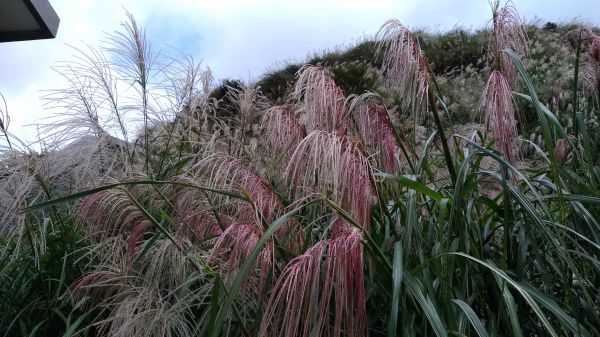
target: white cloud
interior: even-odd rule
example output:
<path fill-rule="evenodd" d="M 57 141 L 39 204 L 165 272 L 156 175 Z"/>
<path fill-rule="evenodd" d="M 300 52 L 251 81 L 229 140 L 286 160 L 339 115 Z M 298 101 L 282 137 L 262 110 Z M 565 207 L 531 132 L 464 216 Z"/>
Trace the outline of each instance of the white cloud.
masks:
<path fill-rule="evenodd" d="M 490 11 L 488 2 L 483 0 L 461 0 L 449 1 L 427 0 L 416 1 L 378 0 L 197 0 L 145 0 L 102 1 L 98 0 L 49 0 L 62 20 L 55 40 L 21 42 L 0 44 L 0 90 L 6 97 L 12 117 L 12 131 L 23 138 L 34 140 L 35 128 L 26 128 L 22 125 L 33 123 L 50 113 L 42 108 L 40 90 L 60 87 L 62 80 L 50 68 L 56 61 L 71 60 L 74 51 L 64 44 L 80 46 L 84 44 L 98 45 L 106 33 L 119 29 L 119 22 L 124 19 L 123 7 L 133 13 L 140 24 L 146 27 L 155 50 L 171 45 L 193 56 L 212 68 L 217 77 L 257 78 L 268 68 L 287 60 L 303 60 L 308 54 L 357 40 L 366 35 L 374 34 L 383 22 L 394 16 L 411 28 L 431 27 L 435 30 L 449 29 L 458 24 L 465 27 L 477 27 L 485 25 L 489 21 Z M 585 17 L 600 12 L 600 4 L 591 0 L 566 2 L 562 0 L 523 0 L 515 2 L 520 13 L 530 19 L 537 15 L 543 21 L 567 21 L 578 15 L 600 24 L 600 17 Z"/>

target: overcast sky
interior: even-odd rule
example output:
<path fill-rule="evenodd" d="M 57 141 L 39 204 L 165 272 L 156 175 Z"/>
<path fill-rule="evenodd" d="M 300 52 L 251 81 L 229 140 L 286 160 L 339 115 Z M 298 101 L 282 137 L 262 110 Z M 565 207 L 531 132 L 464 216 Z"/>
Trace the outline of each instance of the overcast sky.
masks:
<path fill-rule="evenodd" d="M 35 134 L 35 128 L 24 125 L 35 123 L 51 113 L 42 107 L 41 91 L 61 87 L 61 79 L 50 67 L 58 61 L 69 61 L 75 52 L 66 44 L 81 47 L 86 44 L 97 46 L 107 33 L 117 30 L 121 21 L 125 19 L 124 7 L 135 16 L 139 24 L 146 27 L 147 35 L 155 51 L 173 46 L 193 56 L 211 68 L 216 78 L 230 78 L 257 79 L 265 70 L 274 68 L 288 61 L 302 61 L 309 53 L 351 44 L 377 32 L 382 23 L 391 18 L 397 18 L 410 28 L 428 28 L 435 31 L 446 30 L 458 25 L 467 28 L 477 28 L 487 24 L 490 16 L 488 0 L 248 0 L 49 0 L 61 20 L 57 38 L 52 40 L 0 43 L 0 92 L 5 96 L 12 119 L 11 128 L 16 135 L 31 141 Z M 514 0 L 515 5 L 522 17 L 529 21 L 537 18 L 541 21 L 565 22 L 576 18 L 600 25 L 600 0 Z"/>

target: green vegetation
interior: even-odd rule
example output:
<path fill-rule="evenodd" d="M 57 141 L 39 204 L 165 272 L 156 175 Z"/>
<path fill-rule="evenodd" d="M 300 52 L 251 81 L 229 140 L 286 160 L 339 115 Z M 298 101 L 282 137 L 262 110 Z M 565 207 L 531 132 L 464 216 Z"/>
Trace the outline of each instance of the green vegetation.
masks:
<path fill-rule="evenodd" d="M 6 103 L 0 117 L 0 336 L 508 336 L 600 336 L 600 131 L 600 37 L 585 27 L 552 24 L 522 27 L 513 7 L 494 4 L 491 28 L 474 32 L 458 30 L 442 34 L 411 32 L 394 19 L 384 24 L 376 37 L 343 51 L 333 51 L 311 56 L 307 65 L 291 64 L 263 76 L 256 84 L 227 79 L 214 87 L 211 74 L 191 58 L 162 60 L 151 53 L 144 34 L 131 15 L 104 48 L 77 50 L 76 59 L 57 68 L 70 85 L 49 92 L 45 98 L 57 115 L 39 131 L 43 151 L 35 151 L 12 135 Z"/>

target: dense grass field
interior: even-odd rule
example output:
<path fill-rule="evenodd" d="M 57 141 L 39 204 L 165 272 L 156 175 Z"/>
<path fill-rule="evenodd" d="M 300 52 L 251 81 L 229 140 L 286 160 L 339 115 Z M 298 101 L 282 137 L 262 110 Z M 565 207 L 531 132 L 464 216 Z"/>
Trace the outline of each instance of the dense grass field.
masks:
<path fill-rule="evenodd" d="M 129 13 L 119 32 L 109 36 L 106 45 L 76 50 L 77 57 L 56 67 L 69 85 L 46 92 L 44 98 L 55 113 L 40 129 L 40 142 L 34 147 L 11 135 L 9 101 L 0 106 L 0 336 L 351 336 L 600 336 L 600 36 L 595 28 L 579 24 L 523 24 L 512 4 L 492 3 L 490 26 L 479 31 L 456 30 L 441 34 L 410 31 L 395 19 L 384 23 L 375 36 L 345 50 L 332 50 L 308 57 L 307 64 L 291 64 L 267 73 L 254 84 L 232 79 L 214 83 L 209 69 L 184 54 L 177 60 L 152 53 L 143 30 Z"/>

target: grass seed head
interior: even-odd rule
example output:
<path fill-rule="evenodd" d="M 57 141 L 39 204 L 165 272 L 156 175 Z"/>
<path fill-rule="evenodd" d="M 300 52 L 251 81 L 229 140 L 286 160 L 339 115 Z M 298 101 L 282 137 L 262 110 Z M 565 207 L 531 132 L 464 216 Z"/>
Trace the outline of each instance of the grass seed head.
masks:
<path fill-rule="evenodd" d="M 293 97 L 297 100 L 303 102 L 305 115 L 303 123 L 308 131 L 320 130 L 331 131 L 345 132 L 346 124 L 344 118 L 347 112 L 346 99 L 341 88 L 339 88 L 329 74 L 323 69 L 319 67 L 311 65 L 304 65 L 298 72 L 298 79 L 294 88 Z"/>
<path fill-rule="evenodd" d="M 499 149 L 509 163 L 514 164 L 515 160 L 513 152 L 513 143 L 517 138 L 516 120 L 514 114 L 514 110 L 510 85 L 508 80 L 500 71 L 496 70 L 491 75 L 484 89 L 480 105 L 485 109 L 487 118 L 489 122 L 493 137 L 497 140 Z"/>
<path fill-rule="evenodd" d="M 421 121 L 423 113 L 427 110 L 428 101 L 427 97 L 431 80 L 431 74 L 428 62 L 418 42 L 406 27 L 401 24 L 398 20 L 393 19 L 387 21 L 379 30 L 376 37 L 378 44 L 377 54 L 383 54 L 383 59 L 382 70 L 383 70 L 386 82 L 390 86 L 400 90 L 404 109 L 409 110 L 414 107 L 417 120 Z"/>

